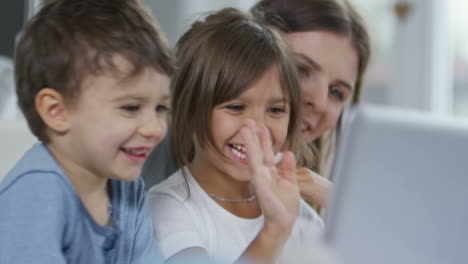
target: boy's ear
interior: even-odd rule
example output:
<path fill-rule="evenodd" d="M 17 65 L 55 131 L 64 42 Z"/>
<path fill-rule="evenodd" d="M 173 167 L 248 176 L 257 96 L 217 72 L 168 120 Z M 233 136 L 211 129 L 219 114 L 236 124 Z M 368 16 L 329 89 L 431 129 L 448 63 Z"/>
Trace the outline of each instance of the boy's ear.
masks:
<path fill-rule="evenodd" d="M 37 111 L 44 122 L 48 128 L 58 133 L 64 133 L 68 131 L 70 127 L 69 113 L 66 108 L 63 96 L 55 90 L 50 88 L 44 88 L 35 96 L 35 106 Z"/>

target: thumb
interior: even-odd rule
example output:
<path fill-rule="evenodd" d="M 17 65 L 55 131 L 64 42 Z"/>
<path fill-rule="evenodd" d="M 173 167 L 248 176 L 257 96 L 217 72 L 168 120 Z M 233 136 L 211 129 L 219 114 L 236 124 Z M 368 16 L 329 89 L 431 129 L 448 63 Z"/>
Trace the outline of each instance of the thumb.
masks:
<path fill-rule="evenodd" d="M 285 151 L 283 155 L 282 159 L 279 164 L 278 168 L 281 176 L 282 177 L 291 182 L 296 183 L 297 183 L 296 166 L 296 162 L 295 157 L 293 153 L 289 151 Z"/>

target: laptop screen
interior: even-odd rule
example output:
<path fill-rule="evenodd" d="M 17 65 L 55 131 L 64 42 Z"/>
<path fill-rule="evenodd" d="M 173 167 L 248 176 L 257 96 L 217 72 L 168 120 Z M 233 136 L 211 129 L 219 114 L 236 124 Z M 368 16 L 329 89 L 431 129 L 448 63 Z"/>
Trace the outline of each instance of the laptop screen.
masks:
<path fill-rule="evenodd" d="M 369 106 L 358 106 L 351 114 L 345 124 L 346 128 L 342 136 L 333 173 L 336 183 L 329 206 L 326 221 L 325 240 L 335 251 L 345 264 L 356 264 L 377 263 L 381 264 L 450 263 L 468 263 L 468 122 L 464 120 L 454 120 L 438 119 L 426 114 Z"/>

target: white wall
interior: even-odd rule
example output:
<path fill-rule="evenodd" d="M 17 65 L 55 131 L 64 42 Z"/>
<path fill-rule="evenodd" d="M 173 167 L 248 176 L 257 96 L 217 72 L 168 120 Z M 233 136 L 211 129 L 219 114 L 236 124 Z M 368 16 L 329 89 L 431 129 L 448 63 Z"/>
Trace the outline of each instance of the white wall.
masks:
<path fill-rule="evenodd" d="M 16 163 L 23 155 L 37 140 L 35 136 L 30 132 L 28 126 L 24 120 L 0 120 L 0 178 L 0 182 L 6 174 Z"/>
<path fill-rule="evenodd" d="M 440 115 L 451 114 L 453 102 L 452 76 L 451 36 L 447 16 L 447 1 L 433 0 L 409 0 L 412 6 L 411 12 L 407 18 L 398 22 L 393 43 L 394 51 L 392 63 L 392 76 L 389 93 L 389 104 L 432 112 Z"/>
<path fill-rule="evenodd" d="M 174 45 L 178 39 L 194 20 L 204 13 L 217 10 L 226 7 L 233 7 L 245 10 L 248 10 L 257 0 L 169 0 L 145 0 L 144 2 L 150 7 L 153 13 L 168 37 L 171 44 Z"/>

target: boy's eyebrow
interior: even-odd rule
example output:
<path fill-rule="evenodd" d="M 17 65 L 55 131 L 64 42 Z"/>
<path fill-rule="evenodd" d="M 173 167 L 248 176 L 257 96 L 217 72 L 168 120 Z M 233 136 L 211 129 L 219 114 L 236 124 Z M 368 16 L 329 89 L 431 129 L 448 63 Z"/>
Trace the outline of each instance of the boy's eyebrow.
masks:
<path fill-rule="evenodd" d="M 116 102 L 119 101 L 131 99 L 139 101 L 144 101 L 148 99 L 140 95 L 132 94 L 126 94 L 121 96 L 120 96 L 113 99 L 112 101 Z"/>
<path fill-rule="evenodd" d="M 170 103 L 170 95 L 168 94 L 164 95 L 163 95 L 160 100 L 161 101 L 165 101 L 163 102 L 169 101 Z"/>
<path fill-rule="evenodd" d="M 170 95 L 168 94 L 166 94 L 160 99 L 165 100 L 169 100 L 170 99 Z"/>
<path fill-rule="evenodd" d="M 321 72 L 322 71 L 322 67 L 316 62 L 313 59 L 302 53 L 297 53 L 293 52 L 293 56 L 298 57 L 302 59 L 308 63 L 306 64 L 308 64 L 314 68 L 314 70 Z M 343 80 L 337 80 L 337 84 L 344 87 L 348 89 L 352 92 L 354 90 L 354 86 L 347 82 Z"/>
<path fill-rule="evenodd" d="M 113 99 L 112 101 L 115 102 L 131 99 L 139 101 L 147 101 L 148 99 L 147 97 L 136 94 L 126 94 L 124 95 L 123 95 Z M 168 94 L 164 94 L 160 99 L 160 101 L 166 101 L 170 100 L 170 95 Z"/>

